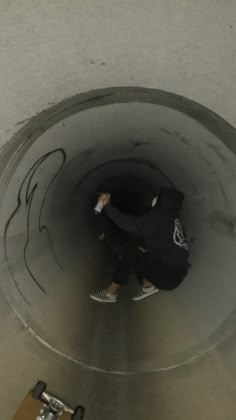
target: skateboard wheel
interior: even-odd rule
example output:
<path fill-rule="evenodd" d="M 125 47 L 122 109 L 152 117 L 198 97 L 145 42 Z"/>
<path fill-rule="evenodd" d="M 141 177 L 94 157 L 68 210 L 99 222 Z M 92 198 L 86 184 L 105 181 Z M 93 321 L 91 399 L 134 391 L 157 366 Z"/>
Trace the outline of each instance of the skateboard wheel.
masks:
<path fill-rule="evenodd" d="M 84 418 L 85 412 L 85 408 L 82 406 L 78 406 L 77 408 L 76 406 L 74 413 L 72 417 L 72 420 L 82 420 Z"/>
<path fill-rule="evenodd" d="M 41 399 L 41 397 L 43 393 L 46 389 L 47 385 L 45 382 L 41 381 L 39 381 L 32 390 L 31 393 L 33 398 L 36 399 Z"/>

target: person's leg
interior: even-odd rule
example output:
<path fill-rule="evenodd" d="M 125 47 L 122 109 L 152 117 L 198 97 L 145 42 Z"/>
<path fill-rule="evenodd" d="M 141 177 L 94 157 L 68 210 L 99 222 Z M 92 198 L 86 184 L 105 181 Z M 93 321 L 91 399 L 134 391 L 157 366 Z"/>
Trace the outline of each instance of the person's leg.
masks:
<path fill-rule="evenodd" d="M 151 296 L 159 292 L 161 290 L 157 288 L 152 284 L 152 283 L 146 280 L 146 284 L 149 284 L 147 285 L 143 285 L 143 286 L 138 293 L 134 296 L 133 296 L 132 300 L 135 301 L 139 301 Z"/>
<path fill-rule="evenodd" d="M 114 273 L 112 283 L 105 289 L 96 293 L 90 295 L 90 298 L 99 302 L 106 303 L 115 303 L 117 300 L 119 288 L 126 283 L 133 268 L 133 249 L 126 249 L 126 251 L 120 260 L 119 260 L 117 269 Z"/>
<path fill-rule="evenodd" d="M 161 290 L 172 290 L 178 287 L 185 277 L 187 272 L 176 267 L 172 267 L 167 265 L 163 262 L 150 254 L 148 262 L 146 269 L 146 278 L 157 288 Z"/>
<path fill-rule="evenodd" d="M 108 288 L 108 292 L 112 295 L 117 295 L 119 290 L 121 286 L 120 284 L 113 282 L 112 282 Z"/>
<path fill-rule="evenodd" d="M 144 279 L 144 286 L 142 290 L 141 294 L 132 300 L 140 300 L 145 297 L 148 297 L 145 294 L 146 291 L 151 293 L 151 291 L 155 289 L 156 291 L 163 290 L 172 290 L 178 287 L 185 277 L 188 271 L 184 271 L 176 267 L 171 267 L 167 265 L 150 254 L 147 257 L 146 262 L 143 266 L 143 270 L 142 272 L 144 277 L 149 280 L 145 281 Z"/>
<path fill-rule="evenodd" d="M 132 298 L 133 301 L 138 301 L 153 295 L 159 292 L 159 289 L 151 282 L 149 278 L 150 264 L 150 254 L 146 254 L 139 251 L 137 254 L 136 259 L 135 271 L 138 281 L 141 286 L 141 289 L 137 295 Z"/>
<path fill-rule="evenodd" d="M 134 269 L 139 284 L 143 287 L 148 287 L 153 286 L 151 282 L 148 278 L 148 267 L 150 262 L 149 261 L 149 254 L 143 252 L 139 249 L 138 248 L 135 255 L 135 259 L 134 263 L 135 271 Z"/>
<path fill-rule="evenodd" d="M 147 288 L 153 286 L 153 284 L 145 278 L 143 280 L 143 287 Z"/>

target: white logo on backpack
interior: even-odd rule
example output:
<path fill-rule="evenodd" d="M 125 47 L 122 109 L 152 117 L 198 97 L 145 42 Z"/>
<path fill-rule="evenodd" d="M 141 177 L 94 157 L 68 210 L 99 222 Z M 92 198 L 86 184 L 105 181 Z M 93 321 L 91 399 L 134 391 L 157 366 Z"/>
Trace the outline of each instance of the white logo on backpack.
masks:
<path fill-rule="evenodd" d="M 186 249 L 184 250 L 189 250 L 189 244 L 187 239 L 182 225 L 179 219 L 175 219 L 175 226 L 173 236 L 173 240 L 176 245 L 180 247 Z"/>

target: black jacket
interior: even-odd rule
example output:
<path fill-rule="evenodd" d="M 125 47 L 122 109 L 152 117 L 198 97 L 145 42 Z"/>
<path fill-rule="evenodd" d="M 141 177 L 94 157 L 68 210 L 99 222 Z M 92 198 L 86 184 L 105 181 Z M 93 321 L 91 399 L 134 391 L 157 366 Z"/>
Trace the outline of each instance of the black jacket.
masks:
<path fill-rule="evenodd" d="M 146 249 L 154 256 L 160 259 L 169 266 L 178 268 L 184 271 L 188 269 L 190 265 L 188 261 L 189 253 L 189 245 L 184 230 L 180 221 L 180 211 L 184 198 L 184 194 L 176 190 L 165 188 L 161 188 L 158 200 L 156 206 L 147 214 L 141 217 L 134 217 L 120 212 L 109 204 L 104 209 L 106 213 L 121 229 L 134 234 L 141 238 Z"/>

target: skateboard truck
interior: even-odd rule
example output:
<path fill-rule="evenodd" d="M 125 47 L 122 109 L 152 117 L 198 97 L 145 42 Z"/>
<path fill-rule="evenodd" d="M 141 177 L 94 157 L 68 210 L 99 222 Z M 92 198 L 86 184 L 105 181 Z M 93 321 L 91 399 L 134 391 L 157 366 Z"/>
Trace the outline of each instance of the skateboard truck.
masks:
<path fill-rule="evenodd" d="M 39 381 L 32 390 L 31 394 L 34 399 L 39 400 L 43 403 L 43 405 L 38 416 L 35 420 L 59 420 L 62 415 L 68 413 L 71 417 L 72 420 L 82 420 L 84 416 L 85 412 L 85 408 L 80 405 L 73 409 L 56 397 L 46 392 L 47 385 L 44 381 Z"/>

